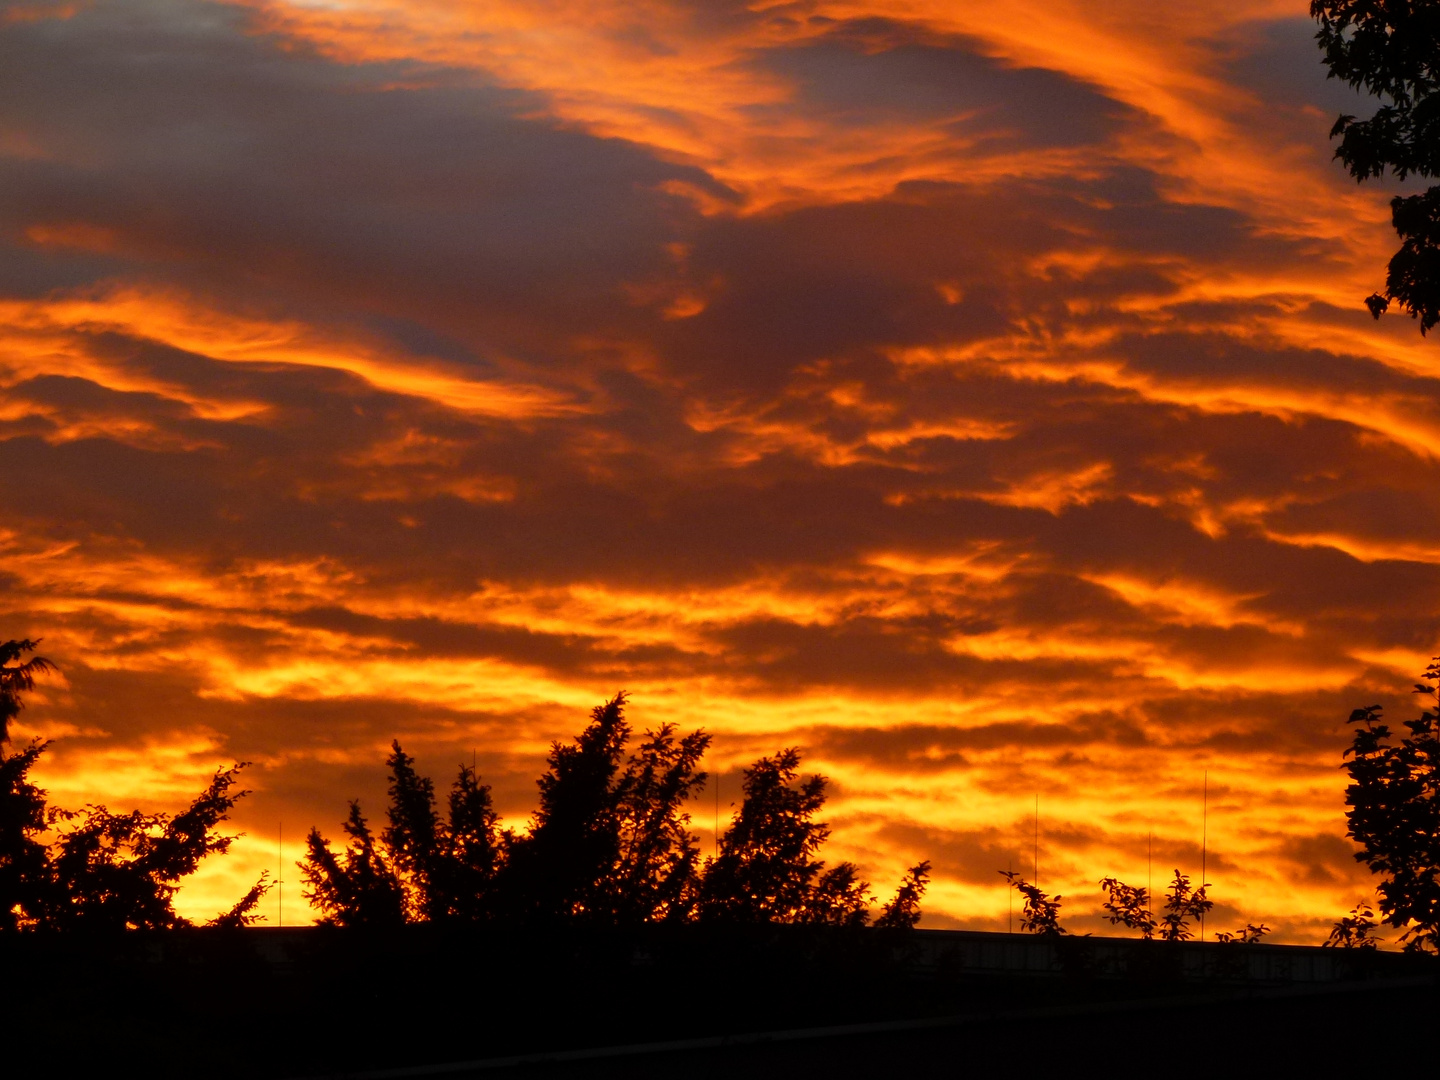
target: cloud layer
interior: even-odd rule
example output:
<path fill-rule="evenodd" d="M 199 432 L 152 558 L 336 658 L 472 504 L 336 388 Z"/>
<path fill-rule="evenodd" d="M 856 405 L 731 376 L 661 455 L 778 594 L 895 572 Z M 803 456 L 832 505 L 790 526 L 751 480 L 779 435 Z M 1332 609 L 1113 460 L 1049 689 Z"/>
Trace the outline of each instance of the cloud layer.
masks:
<path fill-rule="evenodd" d="M 219 904 L 314 822 L 333 830 L 352 794 L 379 812 L 384 748 L 394 736 L 440 777 L 473 754 L 513 824 L 527 817 L 546 747 L 619 687 L 631 691 L 635 722 L 713 731 L 724 808 L 753 757 L 792 744 L 833 781 L 834 855 L 858 859 L 882 891 L 918 857 L 935 861 L 931 924 L 1001 927 L 1008 902 L 996 869 L 1032 866 L 1037 795 L 1041 878 L 1094 927 L 1098 878 L 1199 873 L 1202 787 L 1209 780 L 1207 868 L 1226 913 L 1311 941 L 1369 888 L 1343 837 L 1342 721 L 1357 704 L 1412 708 L 1403 693 L 1434 649 L 1440 597 L 1440 360 L 1402 318 L 1373 323 L 1358 300 L 1377 284 L 1390 244 L 1385 186 L 1356 188 L 1328 158 L 1333 113 L 1366 105 L 1325 80 L 1301 2 L 1162 8 L 1016 1 L 1003 21 L 920 0 L 783 4 L 405 1 L 328 4 L 102 0 L 12 7 L 0 20 L 0 487 L 4 636 L 38 636 L 63 671 L 23 716 L 29 730 L 59 736 L 44 779 L 57 799 L 172 808 L 220 761 L 255 761 L 235 855 L 184 894 L 197 913 Z M 695 808 L 705 845 L 713 834 L 713 788 Z M 284 918 L 306 917 L 291 889 Z"/>

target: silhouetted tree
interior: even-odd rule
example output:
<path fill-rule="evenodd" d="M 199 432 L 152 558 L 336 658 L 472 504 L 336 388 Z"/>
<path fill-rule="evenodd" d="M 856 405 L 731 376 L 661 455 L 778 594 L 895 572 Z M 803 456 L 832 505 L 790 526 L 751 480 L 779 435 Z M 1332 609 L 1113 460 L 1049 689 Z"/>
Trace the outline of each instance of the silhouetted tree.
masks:
<path fill-rule="evenodd" d="M 1173 942 L 1190 940 L 1194 935 L 1190 928 L 1192 921 L 1198 921 L 1215 906 L 1205 895 L 1209 885 L 1203 884 L 1192 890 L 1190 878 L 1176 869 L 1173 880 L 1166 894 L 1166 903 L 1158 921 L 1159 936 L 1163 940 Z"/>
<path fill-rule="evenodd" d="M 1148 940 L 1153 938 L 1157 925 L 1155 916 L 1150 909 L 1151 898 L 1147 889 L 1127 885 L 1111 877 L 1100 880 L 1100 886 L 1106 890 L 1107 898 L 1102 905 L 1112 925 L 1123 925 L 1130 929 L 1140 931 L 1142 938 Z"/>
<path fill-rule="evenodd" d="M 867 919 L 868 883 L 860 880 L 854 864 L 842 863 L 829 870 L 815 855 L 829 836 L 828 826 L 813 819 L 824 803 L 827 780 L 818 775 L 799 781 L 799 751 L 793 748 L 760 759 L 744 771 L 742 804 L 720 843 L 719 856 L 707 861 L 701 892 L 699 915 L 706 919 L 746 922 L 813 922 L 861 926 Z"/>
<path fill-rule="evenodd" d="M 1355 948 L 1372 950 L 1378 947 L 1379 940 L 1375 933 L 1377 925 L 1373 908 L 1370 904 L 1362 902 L 1354 907 L 1350 912 L 1335 923 L 1326 941 L 1322 944 L 1327 947 Z"/>
<path fill-rule="evenodd" d="M 389 852 L 399 876 L 403 876 L 410 888 L 405 889 L 407 914 L 414 918 L 441 918 L 448 912 L 440 880 L 445 876 L 440 864 L 442 859 L 443 829 L 436 811 L 433 782 L 414 771 L 414 759 L 405 754 L 397 740 L 392 742 L 392 753 L 387 761 L 390 771 L 388 826 L 382 833 L 382 840 Z"/>
<path fill-rule="evenodd" d="M 206 790 L 180 815 L 130 813 L 115 815 L 102 806 L 90 806 L 76 815 L 59 815 L 78 823 L 62 830 L 54 845 L 53 872 L 66 901 L 51 914 L 56 926 L 83 923 L 90 927 L 163 929 L 189 924 L 173 910 L 173 898 L 181 879 L 193 873 L 207 855 L 225 853 L 236 838 L 215 831 L 238 799 L 249 792 L 232 790 L 243 764 L 217 771 Z"/>
<path fill-rule="evenodd" d="M 930 862 L 926 860 L 910 868 L 903 877 L 895 895 L 882 909 L 874 924 L 877 929 L 904 930 L 914 929 L 921 915 L 920 904 L 929 880 Z"/>
<path fill-rule="evenodd" d="M 521 916 L 545 918 L 597 915 L 610 909 L 612 898 L 604 895 L 606 881 L 619 858 L 619 794 L 615 783 L 631 730 L 624 717 L 624 692 L 592 711 L 590 725 L 570 744 L 553 743 L 547 759 L 550 769 L 537 781 L 541 802 L 524 836 L 511 837 L 507 845 L 507 862 L 501 886 L 505 904 Z"/>
<path fill-rule="evenodd" d="M 540 804 L 525 835 L 510 838 L 506 846 L 507 862 L 500 884 L 505 907 L 526 917 L 571 917 L 613 925 L 682 918 L 692 910 L 697 894 L 698 839 L 687 829 L 691 817 L 682 808 L 707 778 L 697 767 L 709 744 L 709 736 L 700 730 L 677 740 L 673 724 L 645 734 L 643 742 L 627 760 L 624 753 L 632 732 L 624 717 L 625 693 L 592 710 L 590 725 L 570 744 L 553 743 L 546 773 L 538 781 Z"/>
<path fill-rule="evenodd" d="M 360 809 L 358 801 L 351 801 L 349 817 L 342 827 L 351 840 L 348 848 L 337 856 L 316 828 L 312 828 L 307 838 L 307 855 L 300 865 L 304 882 L 301 893 L 321 914 L 320 924 L 343 926 L 393 926 L 405 922 L 405 893 L 399 878 L 390 862 L 377 847 L 369 826 Z"/>
<path fill-rule="evenodd" d="M 1310 13 L 1321 24 L 1317 36 L 1330 75 L 1380 98 L 1381 106 L 1369 120 L 1341 114 L 1330 133 L 1341 138 L 1335 154 L 1358 181 L 1381 177 L 1388 169 L 1401 179 L 1413 174 L 1430 179 L 1440 171 L 1440 19 L 1440 7 L 1429 0 L 1313 0 Z M 1392 221 L 1403 244 L 1389 263 L 1385 290 L 1371 295 L 1365 302 L 1377 319 L 1393 300 L 1417 319 L 1424 334 L 1440 319 L 1440 186 L 1419 194 L 1392 199 Z"/>
<path fill-rule="evenodd" d="M 493 909 L 492 893 L 498 869 L 502 838 L 488 785 L 481 784 L 475 769 L 462 765 L 448 798 L 447 858 L 443 864 L 442 888 L 447 914 L 454 918 L 474 920 L 489 915 Z"/>
<path fill-rule="evenodd" d="M 76 813 L 47 807 L 46 792 L 29 782 L 28 773 L 49 744 L 38 740 L 14 755 L 0 747 L 0 929 L 67 928 L 83 926 L 90 929 L 169 928 L 189 924 L 174 910 L 173 899 L 181 880 L 195 871 L 205 856 L 227 852 L 235 837 L 221 834 L 217 828 L 245 791 L 234 790 L 242 763 L 216 772 L 208 787 L 179 815 L 141 813 L 115 814 L 96 804 Z M 35 676 L 55 669 L 39 657 L 18 664 L 19 657 L 35 648 L 36 641 L 12 640 L 0 645 L 0 733 L 8 740 L 8 725 L 23 705 L 20 694 L 33 688 Z M 264 875 L 230 915 L 244 919 L 269 886 Z M 53 830 L 56 838 L 47 843 L 41 837 Z"/>
<path fill-rule="evenodd" d="M 1350 723 L 1357 724 L 1344 768 L 1352 778 L 1346 792 L 1348 835 L 1361 846 L 1355 857 L 1383 877 L 1377 888 L 1383 921 L 1402 930 L 1407 951 L 1440 949 L 1440 708 L 1422 708 L 1419 718 L 1404 722 L 1409 734 L 1393 745 L 1389 727 L 1381 721 L 1382 707 L 1374 705 L 1351 712 Z M 1416 683 L 1414 692 L 1432 698 L 1438 691 L 1431 683 Z M 1440 657 L 1424 672 L 1427 679 L 1440 679 Z"/>
<path fill-rule="evenodd" d="M 1022 930 L 1045 936 L 1065 936 L 1068 932 L 1058 924 L 1062 896 L 1056 895 L 1052 897 L 1046 894 L 1037 886 L 1027 882 L 1016 871 L 999 871 L 1024 899 L 1021 921 Z"/>

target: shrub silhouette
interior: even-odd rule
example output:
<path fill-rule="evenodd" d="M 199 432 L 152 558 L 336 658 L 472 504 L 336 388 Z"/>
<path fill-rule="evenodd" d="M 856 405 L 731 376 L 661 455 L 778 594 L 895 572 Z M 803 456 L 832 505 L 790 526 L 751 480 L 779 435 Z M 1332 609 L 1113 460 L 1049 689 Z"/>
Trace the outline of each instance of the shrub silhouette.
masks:
<path fill-rule="evenodd" d="M 23 706 L 20 694 L 33 689 L 35 676 L 55 670 L 40 656 L 19 662 L 39 644 L 32 640 L 9 640 L 0 645 L 0 930 L 85 928 L 103 930 L 172 928 L 190 924 L 174 910 L 173 902 L 180 880 L 194 872 L 205 857 L 226 852 L 235 838 L 216 831 L 238 799 L 248 793 L 235 787 L 243 763 L 217 771 L 207 787 L 181 814 L 115 814 L 96 804 L 76 812 L 48 807 L 46 793 L 30 781 L 28 774 L 50 743 L 37 739 L 16 753 L 7 752 L 8 726 Z M 255 919 L 255 907 L 270 885 L 264 874 L 254 887 L 229 911 L 212 920 L 216 926 L 246 925 Z M 52 831 L 56 837 L 47 843 L 43 837 Z"/>
<path fill-rule="evenodd" d="M 1440 707 L 1423 707 L 1419 718 L 1404 722 L 1409 734 L 1392 744 L 1392 731 L 1381 721 L 1382 707 L 1374 705 L 1352 711 L 1349 722 L 1357 725 L 1343 766 L 1352 780 L 1346 791 L 1348 835 L 1361 847 L 1355 857 L 1382 877 L 1377 889 L 1383 922 L 1402 930 L 1401 939 L 1409 951 L 1436 951 L 1440 946 L 1440 828 Z M 1434 699 L 1437 686 L 1426 682 L 1415 684 L 1415 692 Z M 1440 658 L 1435 658 L 1424 673 L 1428 680 L 1440 679 Z"/>

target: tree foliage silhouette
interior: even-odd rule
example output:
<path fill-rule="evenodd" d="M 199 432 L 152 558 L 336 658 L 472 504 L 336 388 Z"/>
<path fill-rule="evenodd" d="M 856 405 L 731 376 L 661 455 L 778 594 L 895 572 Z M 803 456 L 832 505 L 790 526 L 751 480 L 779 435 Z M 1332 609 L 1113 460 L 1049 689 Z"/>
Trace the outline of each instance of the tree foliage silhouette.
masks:
<path fill-rule="evenodd" d="M 1391 729 L 1382 722 L 1379 704 L 1352 711 L 1349 722 L 1357 725 L 1343 767 L 1352 779 L 1346 793 L 1348 834 L 1361 847 L 1355 857 L 1382 877 L 1377 889 L 1383 922 L 1402 930 L 1401 939 L 1411 951 L 1440 951 L 1440 707 L 1423 707 L 1418 718 L 1404 723 L 1410 734 L 1393 743 Z M 1415 693 L 1434 698 L 1438 694 L 1435 684 L 1415 683 Z M 1436 658 L 1425 671 L 1425 679 L 1440 680 L 1440 658 Z"/>
<path fill-rule="evenodd" d="M 15 754 L 4 749 L 9 723 L 24 705 L 20 695 L 33 689 L 35 676 L 55 670 L 44 658 L 19 659 L 39 644 L 30 640 L 9 640 L 0 645 L 0 855 L 0 929 L 165 929 L 189 924 L 173 907 L 180 880 L 194 872 L 206 856 L 225 853 L 236 838 L 217 831 L 239 798 L 248 793 L 235 787 L 243 763 L 217 771 L 206 788 L 181 814 L 114 813 L 97 804 L 75 812 L 48 807 L 45 791 L 29 781 L 29 773 L 49 744 L 37 739 Z M 270 884 L 264 875 L 234 909 L 216 918 L 219 925 L 239 925 L 254 918 L 254 908 Z"/>
<path fill-rule="evenodd" d="M 1401 180 L 1412 174 L 1429 179 L 1440 173 L 1440 8 L 1432 0 L 1313 0 L 1310 13 L 1319 23 L 1317 37 L 1329 75 L 1380 98 L 1381 105 L 1370 119 L 1341 114 L 1330 133 L 1341 139 L 1335 154 L 1357 181 L 1381 177 L 1389 169 Z M 1440 320 L 1440 186 L 1433 186 L 1423 193 L 1392 198 L 1392 222 L 1403 244 L 1389 264 L 1385 289 L 1369 296 L 1365 302 L 1377 319 L 1394 301 L 1418 320 L 1423 335 Z"/>
<path fill-rule="evenodd" d="M 1045 936 L 1063 936 L 1069 934 L 1059 923 L 1062 895 L 1049 896 L 1037 886 L 1026 881 L 1017 871 L 999 871 L 1023 898 L 1021 925 L 1022 930 Z"/>

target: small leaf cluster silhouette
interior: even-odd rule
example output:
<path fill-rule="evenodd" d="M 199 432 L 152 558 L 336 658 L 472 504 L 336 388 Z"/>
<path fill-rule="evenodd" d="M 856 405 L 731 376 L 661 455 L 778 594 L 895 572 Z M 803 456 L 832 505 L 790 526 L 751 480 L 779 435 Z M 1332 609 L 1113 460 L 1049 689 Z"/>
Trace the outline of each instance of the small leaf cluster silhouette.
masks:
<path fill-rule="evenodd" d="M 645 733 L 633 751 L 623 692 L 592 711 L 589 725 L 572 741 L 553 743 L 539 785 L 539 805 L 523 833 L 499 829 L 488 789 L 469 766 L 460 766 L 442 821 L 432 781 L 419 775 L 398 742 L 391 744 L 388 825 L 377 838 L 355 802 L 344 825 L 349 845 L 337 852 L 317 828 L 311 830 L 302 867 L 306 896 L 326 923 L 348 926 L 448 920 L 567 921 L 610 926 L 671 922 L 796 923 L 857 927 L 869 924 L 874 897 L 853 862 L 829 866 L 817 856 L 830 831 L 816 816 L 825 804 L 826 779 L 799 776 L 800 754 L 793 747 L 760 759 L 744 771 L 743 799 L 714 857 L 702 859 L 685 805 L 703 788 L 708 776 L 698 768 L 711 740 L 702 730 L 680 737 L 672 724 Z M 882 929 L 908 929 L 916 924 L 931 864 L 913 866 L 873 922 Z"/>
<path fill-rule="evenodd" d="M 20 659 L 37 648 L 38 641 L 12 640 L 0 644 L 0 930 L 39 929 L 163 929 L 189 925 L 174 909 L 173 900 L 181 879 L 194 872 L 205 856 L 224 853 L 235 839 L 216 830 L 245 791 L 235 789 L 242 764 L 217 771 L 205 790 L 179 815 L 113 812 L 93 804 L 78 812 L 49 807 L 46 792 L 29 781 L 29 773 L 49 745 L 38 738 L 17 752 L 8 752 L 9 724 L 24 706 L 20 694 L 33 689 L 36 676 L 54 670 L 41 656 Z M 216 917 L 214 925 L 243 926 L 254 920 L 256 907 L 270 883 L 263 877 L 231 910 Z"/>

